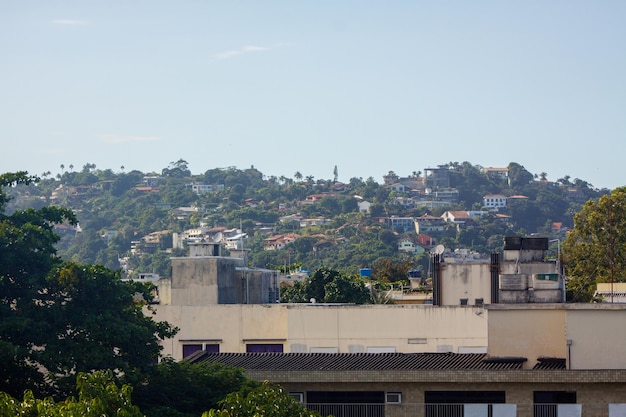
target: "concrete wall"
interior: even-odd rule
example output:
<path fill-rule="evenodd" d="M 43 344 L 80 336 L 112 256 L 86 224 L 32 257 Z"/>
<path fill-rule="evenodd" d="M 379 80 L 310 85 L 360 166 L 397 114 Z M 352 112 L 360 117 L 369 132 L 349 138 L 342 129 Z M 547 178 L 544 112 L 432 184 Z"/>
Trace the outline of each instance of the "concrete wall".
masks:
<path fill-rule="evenodd" d="M 460 263 L 443 263 L 441 291 L 442 295 L 442 305 L 452 306 L 456 305 L 460 305 L 460 299 L 468 299 L 468 304 L 472 305 L 475 303 L 475 299 L 482 298 L 485 304 L 492 303 L 491 298 L 490 267 L 489 263 Z"/>
<path fill-rule="evenodd" d="M 443 262 L 441 287 L 442 305 L 452 306 L 460 304 L 460 299 L 467 299 L 469 305 L 474 305 L 476 299 L 483 299 L 484 304 L 491 304 L 491 275 L 489 262 L 480 263 L 458 261 L 460 262 Z M 552 262 L 518 262 L 509 260 L 500 264 L 501 290 L 508 290 L 502 287 L 502 282 L 508 277 L 525 277 L 524 285 L 514 291 L 500 292 L 499 303 L 558 302 L 562 301 L 562 291 L 553 289 L 537 289 L 528 291 L 528 287 L 533 287 L 532 274 L 547 273 L 557 273 L 556 264 Z M 526 258 L 535 260 L 537 251 L 528 251 L 532 253 Z M 505 251 L 517 254 L 519 251 Z"/>
<path fill-rule="evenodd" d="M 309 352 L 318 348 L 336 348 L 339 353 L 366 351 L 378 348 L 391 348 L 397 352 L 458 352 L 464 348 L 487 350 L 487 311 L 477 307 L 437 307 L 418 305 L 372 305 L 356 306 L 275 304 L 271 305 L 222 305 L 192 306 L 156 305 L 154 319 L 167 321 L 182 330 L 172 339 L 165 341 L 163 354 L 172 356 L 177 360 L 182 359 L 182 344 L 208 342 L 220 344 L 220 352 L 246 352 L 246 343 L 274 343 L 283 344 L 285 352 Z"/>
<path fill-rule="evenodd" d="M 531 368 L 536 364 L 539 357 L 546 357 L 567 358 L 567 350 L 565 332 L 566 315 L 564 309 L 559 305 L 550 304 L 548 309 L 545 305 L 524 304 L 515 308 L 515 305 L 495 305 L 489 306 L 489 322 L 488 326 L 489 342 L 489 355 L 499 357 L 526 357 L 529 361 L 523 366 Z"/>
<path fill-rule="evenodd" d="M 277 298 L 278 283 L 275 278 L 274 271 L 258 269 L 244 268 L 242 259 L 226 257 L 199 256 L 195 257 L 186 257 L 172 258 L 172 278 L 170 284 L 160 283 L 163 288 L 162 304 L 187 305 L 275 303 Z"/>
<path fill-rule="evenodd" d="M 571 341 L 569 348 L 571 369 L 626 369 L 626 333 L 624 325 L 626 321 L 626 305 L 612 305 L 605 308 L 605 305 L 600 305 L 601 308 L 581 309 L 567 309 L 566 339 Z"/>
<path fill-rule="evenodd" d="M 172 305 L 199 305 L 225 303 L 235 303 L 241 296 L 241 289 L 234 281 L 236 267 L 242 262 L 234 259 L 218 257 L 185 257 L 185 258 L 171 258 L 172 266 L 171 301 Z"/>
<path fill-rule="evenodd" d="M 402 403 L 397 405 L 386 404 L 385 415 L 389 417 L 425 416 L 425 391 L 504 391 L 506 404 L 515 404 L 517 417 L 531 417 L 535 415 L 533 408 L 534 391 L 565 391 L 576 392 L 576 402 L 582 405 L 582 417 L 609 417 L 609 404 L 626 404 L 623 387 L 624 375 L 620 373 L 612 375 L 604 374 L 600 371 L 590 371 L 584 375 L 570 371 L 571 375 L 550 371 L 521 371 L 454 371 L 450 372 L 426 370 L 422 372 L 414 372 L 409 376 L 407 371 L 387 371 L 382 377 L 379 372 L 365 371 L 347 371 L 342 372 L 324 371 L 322 382 L 304 381 L 294 381 L 295 378 L 284 377 L 278 372 L 254 372 L 251 376 L 260 381 L 269 380 L 280 384 L 288 392 L 329 391 L 374 391 L 397 392 L 402 393 Z M 314 374 L 311 380 L 316 379 Z"/>
<path fill-rule="evenodd" d="M 623 324 L 626 320 L 626 305 L 586 304 L 528 304 L 524 305 L 489 305 L 488 343 L 490 356 L 516 356 L 525 357 L 529 360 L 525 367 L 535 366 L 538 357 L 548 357 L 563 358 L 567 360 L 567 366 L 572 369 L 626 369 L 626 334 L 623 330 Z"/>

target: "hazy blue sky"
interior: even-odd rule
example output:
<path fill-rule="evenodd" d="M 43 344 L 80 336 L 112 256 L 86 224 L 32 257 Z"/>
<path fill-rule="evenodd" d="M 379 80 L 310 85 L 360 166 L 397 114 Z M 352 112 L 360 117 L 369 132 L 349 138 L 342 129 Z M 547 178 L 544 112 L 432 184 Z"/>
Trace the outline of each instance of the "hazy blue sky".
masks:
<path fill-rule="evenodd" d="M 240 1 L 142 0 L 18 1 L 0 0 L 0 171 L 59 172 L 60 163 L 80 169 L 85 163 L 95 163 L 99 169 L 158 171 L 182 157 L 195 175 L 217 167 L 253 165 L 265 174 L 292 177 L 295 172 L 330 180 L 337 164 L 340 180 L 372 176 L 379 182 L 390 169 L 403 176 L 453 160 L 498 168 L 517 161 L 535 175 L 545 171 L 551 181 L 567 175 L 585 180 L 600 188 L 626 185 L 626 1 L 466 1 Z"/>

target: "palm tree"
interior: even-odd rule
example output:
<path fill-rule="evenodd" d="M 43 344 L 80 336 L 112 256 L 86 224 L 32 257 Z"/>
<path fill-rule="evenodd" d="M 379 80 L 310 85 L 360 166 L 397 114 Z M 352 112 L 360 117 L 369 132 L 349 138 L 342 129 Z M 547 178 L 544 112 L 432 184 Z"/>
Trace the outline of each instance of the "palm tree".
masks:
<path fill-rule="evenodd" d="M 69 166 L 70 171 L 73 171 L 74 166 L 75 165 L 71 164 Z"/>
<path fill-rule="evenodd" d="M 61 171 L 62 169 L 62 175 L 64 172 L 65 166 L 66 165 L 62 164 L 60 166 Z"/>
<path fill-rule="evenodd" d="M 294 173 L 294 178 L 299 181 L 301 181 L 303 177 L 303 175 L 298 171 L 296 171 L 295 175 Z"/>

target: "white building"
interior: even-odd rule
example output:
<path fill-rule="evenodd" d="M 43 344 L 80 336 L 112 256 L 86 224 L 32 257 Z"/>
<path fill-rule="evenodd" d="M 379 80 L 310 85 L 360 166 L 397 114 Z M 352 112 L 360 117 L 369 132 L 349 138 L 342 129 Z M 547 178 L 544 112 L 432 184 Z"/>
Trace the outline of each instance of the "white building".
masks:
<path fill-rule="evenodd" d="M 503 195 L 495 194 L 488 194 L 483 197 L 483 207 L 494 210 L 497 210 L 501 208 L 505 208 L 507 201 L 507 197 Z"/>

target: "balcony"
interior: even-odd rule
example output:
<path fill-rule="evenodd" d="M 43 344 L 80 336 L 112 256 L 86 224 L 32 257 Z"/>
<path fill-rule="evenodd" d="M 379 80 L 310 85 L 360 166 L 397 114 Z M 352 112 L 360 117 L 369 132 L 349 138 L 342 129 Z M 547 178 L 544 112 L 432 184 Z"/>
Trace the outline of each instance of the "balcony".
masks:
<path fill-rule="evenodd" d="M 430 404 L 404 402 L 400 404 L 362 403 L 350 404 L 324 403 L 304 404 L 308 409 L 318 412 L 323 416 L 346 417 L 626 417 L 626 404 L 608 404 L 596 403 L 574 404 L 534 404 L 530 403 L 514 404 Z"/>

